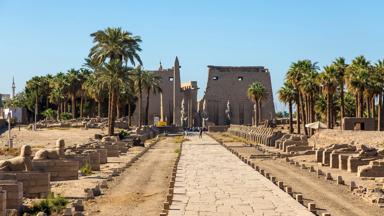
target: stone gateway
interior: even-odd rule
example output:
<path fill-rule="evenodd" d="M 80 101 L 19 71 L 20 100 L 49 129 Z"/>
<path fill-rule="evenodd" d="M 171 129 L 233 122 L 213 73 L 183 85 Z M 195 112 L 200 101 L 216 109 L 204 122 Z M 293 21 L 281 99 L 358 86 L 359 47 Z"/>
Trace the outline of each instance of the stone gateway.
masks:
<path fill-rule="evenodd" d="M 228 118 L 227 104 L 230 103 L 231 124 L 250 125 L 254 122 L 254 110 L 253 108 L 254 104 L 247 96 L 247 89 L 253 82 L 257 81 L 263 84 L 268 94 L 266 99 L 262 102 L 261 109 L 261 121 L 274 118 L 275 114 L 270 74 L 267 68 L 260 66 L 244 66 L 240 67 L 224 66 L 209 66 L 207 85 L 204 98 L 198 104 L 202 106 L 204 99 L 207 107 L 208 120 L 206 120 L 212 124 L 219 125 L 225 125 Z"/>

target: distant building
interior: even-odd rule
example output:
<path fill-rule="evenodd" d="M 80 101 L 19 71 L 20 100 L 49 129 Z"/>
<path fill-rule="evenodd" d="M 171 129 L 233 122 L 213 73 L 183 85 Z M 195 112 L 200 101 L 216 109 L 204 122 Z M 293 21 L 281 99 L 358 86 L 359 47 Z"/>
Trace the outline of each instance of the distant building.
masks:
<path fill-rule="evenodd" d="M 208 117 L 207 121 L 216 125 L 222 125 L 226 124 L 226 112 L 228 100 L 230 105 L 231 120 L 231 124 L 251 125 L 254 121 L 254 104 L 247 96 L 247 89 L 253 82 L 258 81 L 264 85 L 268 94 L 267 99 L 262 102 L 261 113 L 261 120 L 265 120 L 274 118 L 275 114 L 270 74 L 268 70 L 261 66 L 242 67 L 220 66 L 208 66 L 208 81 L 204 97 L 199 104 L 199 110 L 203 110 L 203 101 L 205 100 Z"/>
<path fill-rule="evenodd" d="M 180 78 L 180 67 L 178 58 L 176 57 L 173 68 L 163 69 L 161 63 L 158 70 L 151 71 L 161 78 L 160 86 L 162 90 L 162 93 L 154 94 L 150 92 L 149 99 L 149 124 L 155 123 L 155 120 L 163 121 L 167 123 L 167 125 L 172 125 L 181 126 L 182 122 L 181 117 L 182 102 L 184 99 L 184 110 L 186 118 L 185 121 L 188 127 L 196 126 L 197 118 L 196 114 L 197 110 L 197 93 L 198 89 L 196 81 L 190 81 L 185 83 L 181 83 Z M 142 119 L 145 119 L 146 97 L 146 92 L 144 91 L 142 101 Z M 136 103 L 136 109 L 133 115 L 133 123 L 137 124 L 139 117 L 138 105 Z"/>

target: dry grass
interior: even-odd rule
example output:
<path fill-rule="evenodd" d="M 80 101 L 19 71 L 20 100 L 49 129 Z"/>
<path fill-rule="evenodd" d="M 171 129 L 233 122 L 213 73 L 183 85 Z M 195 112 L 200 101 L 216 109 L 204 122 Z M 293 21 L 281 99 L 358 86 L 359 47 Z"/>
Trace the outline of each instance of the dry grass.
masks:
<path fill-rule="evenodd" d="M 189 141 L 189 139 L 184 137 L 185 136 L 178 136 L 174 138 L 174 141 L 176 144 L 180 144 L 186 141 Z"/>
<path fill-rule="evenodd" d="M 4 147 L 0 148 L 0 155 L 11 156 L 18 156 L 20 151 L 20 148 L 9 148 Z"/>

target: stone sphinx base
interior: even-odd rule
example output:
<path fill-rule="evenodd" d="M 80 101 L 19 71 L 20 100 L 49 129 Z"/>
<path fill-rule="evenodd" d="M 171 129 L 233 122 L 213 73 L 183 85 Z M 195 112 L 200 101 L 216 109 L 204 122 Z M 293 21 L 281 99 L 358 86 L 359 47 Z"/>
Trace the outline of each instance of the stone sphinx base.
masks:
<path fill-rule="evenodd" d="M 51 181 L 58 181 L 73 180 L 77 180 L 78 178 L 79 162 L 74 160 L 56 159 L 58 160 L 33 160 L 32 163 L 33 170 L 43 172 L 48 172 L 50 173 Z"/>
<path fill-rule="evenodd" d="M 19 182 L 15 180 L 0 180 L 0 187 L 4 190 L 6 191 L 6 209 L 16 209 L 19 211 L 20 211 L 22 206 L 23 192 L 23 183 Z"/>
<path fill-rule="evenodd" d="M 360 166 L 358 167 L 357 176 L 362 177 L 384 177 L 384 161 L 382 160 L 378 160 L 376 161 L 372 161 L 367 165 Z"/>
<path fill-rule="evenodd" d="M 24 197 L 29 198 L 46 198 L 50 192 L 50 173 L 46 172 L 37 172 L 33 171 L 29 172 L 23 171 L 13 171 L 11 172 L 0 172 L 0 180 L 15 180 L 22 183 L 23 187 L 23 191 Z"/>
<path fill-rule="evenodd" d="M 0 215 L 6 215 L 6 191 L 1 189 L 0 187 Z"/>

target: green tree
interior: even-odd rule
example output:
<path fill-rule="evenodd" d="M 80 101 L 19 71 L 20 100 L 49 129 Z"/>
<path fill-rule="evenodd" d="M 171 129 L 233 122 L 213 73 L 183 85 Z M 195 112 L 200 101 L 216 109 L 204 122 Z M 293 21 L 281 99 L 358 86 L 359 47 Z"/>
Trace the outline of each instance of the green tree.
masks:
<path fill-rule="evenodd" d="M 95 44 L 90 51 L 89 58 L 98 66 L 104 65 L 104 69 L 100 71 L 105 72 L 104 78 L 110 78 L 115 80 L 102 80 L 110 84 L 116 82 L 116 74 L 122 73 L 119 71 L 109 71 L 112 69 L 118 70 L 123 69 L 123 65 L 130 63 L 134 66 L 138 61 L 141 65 L 142 63 L 141 59 L 138 53 L 141 51 L 140 45 L 141 39 L 137 36 L 133 36 L 130 32 L 124 31 L 120 28 L 106 28 L 108 29 L 98 31 L 91 34 L 92 37 Z M 109 96 L 108 103 L 108 131 L 109 135 L 113 135 L 114 131 L 114 125 L 116 106 L 116 100 L 119 89 L 115 86 L 108 85 Z M 115 75 L 109 74 L 111 73 L 115 73 Z"/>
<path fill-rule="evenodd" d="M 333 62 L 333 64 L 336 69 L 337 73 L 336 72 L 336 77 L 338 84 L 338 89 L 340 93 L 340 124 L 342 128 L 342 120 L 345 116 L 345 109 L 344 92 L 345 78 L 346 70 L 348 66 L 346 63 L 345 58 L 341 57 L 337 57 Z"/>
<path fill-rule="evenodd" d="M 248 97 L 255 103 L 255 125 L 258 126 L 260 121 L 261 113 L 261 104 L 262 100 L 266 98 L 267 94 L 265 87 L 259 82 L 256 81 L 249 86 L 247 92 Z"/>
<path fill-rule="evenodd" d="M 333 114 L 333 97 L 337 87 L 338 82 L 337 77 L 337 69 L 335 66 L 331 65 L 332 66 L 325 66 L 323 72 L 319 74 L 319 82 L 322 90 L 326 95 L 327 103 L 326 101 L 327 111 L 327 127 L 329 128 L 333 128 L 333 118 L 332 120 Z"/>
<path fill-rule="evenodd" d="M 287 83 L 287 82 L 279 89 L 278 94 L 278 96 L 280 101 L 286 104 L 288 104 L 289 116 L 289 133 L 293 133 L 293 111 L 292 107 L 297 97 L 298 92 L 297 91 L 293 86 L 291 83 Z"/>

